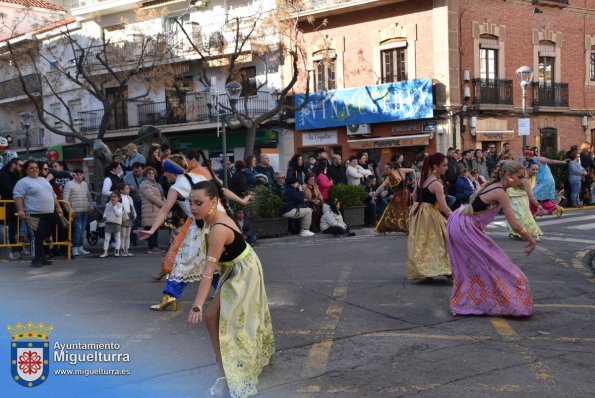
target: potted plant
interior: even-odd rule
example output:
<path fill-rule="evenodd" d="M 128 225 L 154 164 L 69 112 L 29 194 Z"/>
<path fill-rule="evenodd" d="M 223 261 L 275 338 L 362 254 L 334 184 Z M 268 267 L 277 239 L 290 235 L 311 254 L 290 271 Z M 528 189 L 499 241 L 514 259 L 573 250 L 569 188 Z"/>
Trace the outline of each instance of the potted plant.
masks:
<path fill-rule="evenodd" d="M 283 202 L 280 196 L 275 193 L 269 186 L 263 185 L 258 185 L 253 192 L 253 199 L 247 207 L 247 213 L 250 219 L 253 229 L 254 234 L 260 238 L 281 236 L 288 234 L 287 219 L 280 217 L 280 212 L 283 206 Z"/>
<path fill-rule="evenodd" d="M 330 198 L 338 198 L 342 206 L 344 219 L 345 223 L 351 228 L 361 227 L 364 225 L 365 207 L 365 200 L 368 195 L 362 185 L 335 184 L 329 191 Z"/>

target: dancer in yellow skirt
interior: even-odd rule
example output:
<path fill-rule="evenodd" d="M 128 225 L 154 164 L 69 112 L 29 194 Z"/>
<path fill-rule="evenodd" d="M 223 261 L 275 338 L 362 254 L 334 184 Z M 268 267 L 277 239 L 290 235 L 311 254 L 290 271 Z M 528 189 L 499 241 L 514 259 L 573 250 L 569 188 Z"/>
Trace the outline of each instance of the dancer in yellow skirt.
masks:
<path fill-rule="evenodd" d="M 446 222 L 444 216 L 448 217 L 452 212 L 447 205 L 443 186 L 439 177 L 447 170 L 447 159 L 443 153 L 435 153 L 425 158 L 417 188 L 414 192 L 415 203 L 411 210 L 410 221 L 410 230 L 408 240 L 408 266 L 407 271 L 408 279 L 417 280 L 442 276 L 450 277 L 452 275 L 449 255 L 447 250 L 446 229 Z"/>
<path fill-rule="evenodd" d="M 376 190 L 376 197 L 387 184 L 393 189 L 394 193 L 382 216 L 378 222 L 375 229 L 377 233 L 396 232 L 403 232 L 407 233 L 409 230 L 409 211 L 411 203 L 411 197 L 406 184 L 407 183 L 406 174 L 410 174 L 415 176 L 415 170 L 411 168 L 400 168 L 396 163 L 390 162 L 385 165 L 388 169 L 388 175 L 382 183 Z"/>
<path fill-rule="evenodd" d="M 216 356 L 219 369 L 219 376 L 211 388 L 206 392 L 206 396 L 223 397 L 228 388 L 232 398 L 240 398 L 256 394 L 258 379 L 263 367 L 271 363 L 275 349 L 272 325 L 263 278 L 263 271 L 259 258 L 250 246 L 246 244 L 239 229 L 230 216 L 217 210 L 217 190 L 211 182 L 205 181 L 193 186 L 190 199 L 192 213 L 197 220 L 203 220 L 206 227 L 210 228 L 207 246 L 207 253 L 200 285 L 192 307 L 187 318 L 188 323 L 197 323 L 203 320 L 203 305 L 207 299 L 213 275 L 218 265 L 221 275 L 217 291 L 204 316 L 206 324 Z"/>
<path fill-rule="evenodd" d="M 518 222 L 525 231 L 539 242 L 539 236 L 544 234 L 536 222 L 534 217 L 530 209 L 530 203 L 538 209 L 538 211 L 543 211 L 542 207 L 533 195 L 531 183 L 531 177 L 536 175 L 539 166 L 530 160 L 526 170 L 526 177 L 523 179 L 522 186 L 518 188 L 511 187 L 507 188 L 507 193 L 509 197 L 514 214 Z M 507 230 L 510 238 L 520 240 L 523 238 L 512 229 L 511 225 L 507 221 Z"/>

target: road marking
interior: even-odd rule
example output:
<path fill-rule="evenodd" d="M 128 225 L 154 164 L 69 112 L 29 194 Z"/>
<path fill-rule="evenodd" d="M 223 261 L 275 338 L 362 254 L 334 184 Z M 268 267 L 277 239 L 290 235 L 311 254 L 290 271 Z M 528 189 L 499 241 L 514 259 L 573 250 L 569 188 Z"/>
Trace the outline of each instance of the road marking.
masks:
<path fill-rule="evenodd" d="M 333 300 L 328 307 L 326 311 L 326 320 L 317 333 L 325 337 L 324 341 L 312 344 L 307 361 L 302 371 L 302 377 L 313 377 L 317 376 L 325 370 L 328 364 L 329 356 L 333 341 L 337 325 L 341 316 L 347 291 L 347 286 L 351 273 L 351 266 L 345 266 L 341 271 L 332 295 Z"/>
<path fill-rule="evenodd" d="M 498 333 L 513 346 L 520 357 L 526 361 L 529 368 L 537 379 L 545 382 L 549 384 L 558 384 L 550 368 L 538 358 L 526 347 L 522 345 L 520 341 L 517 340 L 518 336 L 510 324 L 505 319 L 499 318 L 491 318 L 490 321 Z"/>
<path fill-rule="evenodd" d="M 594 243 L 594 239 L 587 240 L 585 239 L 580 239 L 560 237 L 548 236 L 540 236 L 540 240 L 557 241 L 571 243 L 592 244 Z M 508 236 L 508 232 L 494 232 L 490 231 L 488 234 L 492 236 Z"/>
<path fill-rule="evenodd" d="M 589 253 L 593 250 L 595 250 L 595 246 L 590 246 L 581 251 L 577 252 L 572 261 L 572 266 L 582 274 L 583 274 L 588 281 L 595 284 L 595 277 L 592 271 L 585 268 L 583 264 L 583 258 Z"/>
<path fill-rule="evenodd" d="M 541 226 L 545 226 L 561 224 L 571 222 L 577 222 L 595 219 L 595 216 L 576 216 L 572 217 L 565 217 L 557 218 L 553 220 L 545 221 L 538 221 L 538 225 Z"/>
<path fill-rule="evenodd" d="M 536 249 L 541 252 L 545 255 L 550 258 L 556 263 L 562 266 L 562 267 L 569 268 L 568 263 L 556 255 L 548 249 L 542 246 L 538 245 L 537 244 Z"/>
<path fill-rule="evenodd" d="M 451 335 L 443 334 L 427 334 L 423 333 L 395 332 L 372 332 L 354 335 L 353 337 L 378 338 L 388 337 L 392 338 L 396 337 L 401 338 L 412 338 L 434 340 L 459 341 L 489 341 L 498 340 L 499 336 L 477 335 L 463 335 L 455 334 Z M 568 342 L 594 342 L 595 338 L 589 337 L 549 336 L 530 336 L 526 339 L 538 341 L 541 340 L 547 341 Z M 318 335 L 323 333 L 310 330 L 286 330 L 284 331 L 277 331 L 274 333 L 281 335 Z"/>
<path fill-rule="evenodd" d="M 588 224 L 579 224 L 567 227 L 563 227 L 566 229 L 586 230 L 590 230 L 595 228 L 595 223 L 590 223 Z"/>
<path fill-rule="evenodd" d="M 563 308 L 582 309 L 595 309 L 595 305 L 587 304 L 534 304 L 534 307 L 545 308 Z"/>

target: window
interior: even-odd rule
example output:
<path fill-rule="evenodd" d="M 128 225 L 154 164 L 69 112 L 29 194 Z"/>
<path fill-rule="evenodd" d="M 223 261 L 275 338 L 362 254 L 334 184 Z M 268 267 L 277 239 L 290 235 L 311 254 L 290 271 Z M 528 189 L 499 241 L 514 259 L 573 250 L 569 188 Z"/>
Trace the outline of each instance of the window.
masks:
<path fill-rule="evenodd" d="M 179 23 L 183 25 L 189 22 L 190 20 L 190 14 L 184 14 L 179 16 L 173 17 L 169 17 L 165 19 L 164 32 L 168 33 L 172 33 L 176 32 L 181 31 L 180 24 L 179 26 L 178 21 Z M 176 22 L 177 19 L 178 22 Z"/>
<path fill-rule="evenodd" d="M 480 79 L 498 79 L 498 59 L 499 43 L 498 38 L 492 35 L 483 34 L 480 38 L 480 48 L 479 52 L 480 58 Z"/>
<path fill-rule="evenodd" d="M 256 71 L 256 67 L 248 67 L 246 68 L 241 68 L 240 71 L 242 90 L 241 95 L 242 97 L 247 96 L 256 95 L 257 93 Z"/>
<path fill-rule="evenodd" d="M 540 144 L 540 155 L 547 156 L 547 152 L 552 150 L 556 152 L 558 151 L 557 140 L 557 130 L 553 128 L 544 128 L 540 130 L 540 135 L 541 139 Z"/>
<path fill-rule="evenodd" d="M 336 89 L 336 63 L 335 59 L 324 59 L 322 60 L 314 61 L 315 71 L 316 69 L 315 78 L 315 91 L 323 91 L 332 90 Z"/>
<path fill-rule="evenodd" d="M 407 47 L 400 47 L 381 51 L 382 75 L 382 82 L 387 83 L 407 80 L 407 75 L 406 67 L 407 63 L 406 58 Z"/>
<path fill-rule="evenodd" d="M 591 47 L 590 58 L 590 79 L 591 81 L 595 81 L 595 46 L 593 46 Z"/>
<path fill-rule="evenodd" d="M 555 82 L 555 69 L 556 51 L 555 44 L 549 41 L 541 41 L 539 47 L 539 54 L 538 77 L 539 82 L 542 83 L 550 84 Z"/>

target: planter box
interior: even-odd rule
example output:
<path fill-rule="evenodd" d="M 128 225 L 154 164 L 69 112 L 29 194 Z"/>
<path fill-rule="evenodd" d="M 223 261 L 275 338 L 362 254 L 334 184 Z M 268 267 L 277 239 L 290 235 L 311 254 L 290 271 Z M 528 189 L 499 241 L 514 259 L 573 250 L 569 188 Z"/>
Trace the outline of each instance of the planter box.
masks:
<path fill-rule="evenodd" d="M 272 218 L 270 219 L 264 219 L 250 220 L 254 234 L 259 238 L 267 238 L 280 236 L 288 234 L 288 218 Z"/>
<path fill-rule="evenodd" d="M 356 206 L 354 207 L 344 208 L 343 211 L 344 222 L 346 223 L 348 227 L 352 229 L 355 228 L 360 228 L 364 226 L 365 222 L 364 217 L 365 219 L 365 206 Z"/>

